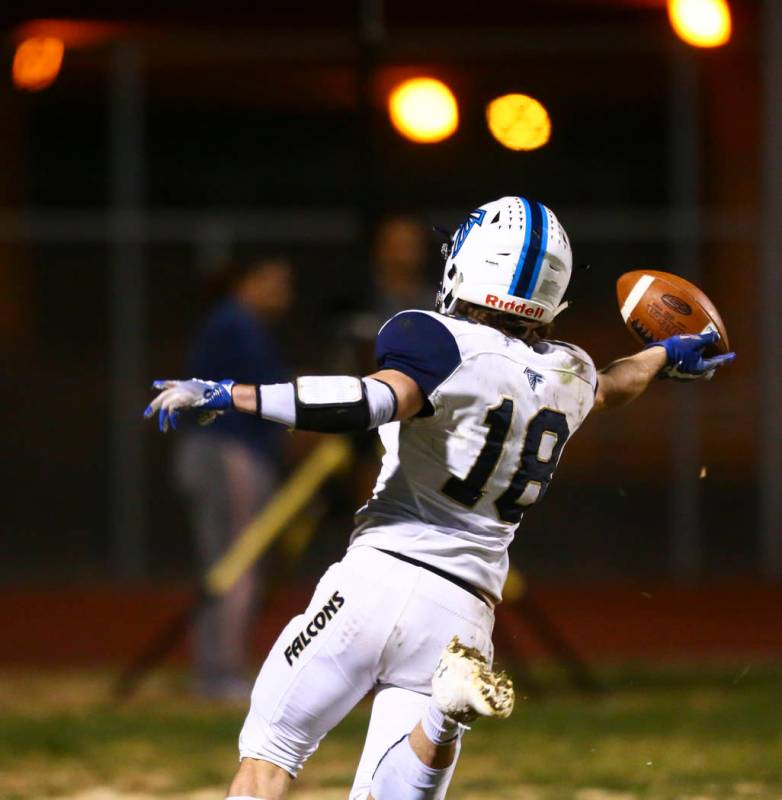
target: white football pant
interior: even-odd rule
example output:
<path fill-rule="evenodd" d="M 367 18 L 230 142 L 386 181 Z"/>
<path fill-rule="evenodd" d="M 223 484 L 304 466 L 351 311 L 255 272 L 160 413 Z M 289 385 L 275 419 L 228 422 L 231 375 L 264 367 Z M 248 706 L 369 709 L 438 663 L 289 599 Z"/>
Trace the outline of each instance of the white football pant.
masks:
<path fill-rule="evenodd" d="M 484 602 L 444 578 L 369 547 L 354 547 L 320 579 L 306 612 L 290 620 L 272 648 L 256 680 L 249 712 L 239 738 L 240 757 L 268 760 L 295 776 L 326 734 L 370 691 L 376 693 L 367 738 L 349 800 L 365 800 L 377 764 L 391 746 L 414 728 L 428 704 L 433 673 L 443 649 L 455 634 L 466 644 L 480 649 L 491 663 L 493 652 L 491 637 L 494 619 L 492 610 Z"/>

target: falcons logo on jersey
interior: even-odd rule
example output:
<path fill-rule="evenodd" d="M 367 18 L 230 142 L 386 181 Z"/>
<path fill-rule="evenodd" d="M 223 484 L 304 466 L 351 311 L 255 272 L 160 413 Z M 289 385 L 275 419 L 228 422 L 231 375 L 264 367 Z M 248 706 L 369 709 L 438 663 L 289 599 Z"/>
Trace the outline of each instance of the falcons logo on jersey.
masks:
<path fill-rule="evenodd" d="M 544 382 L 544 377 L 539 373 L 532 369 L 528 367 L 523 371 L 528 379 L 531 388 L 534 392 L 536 389 L 538 384 Z"/>

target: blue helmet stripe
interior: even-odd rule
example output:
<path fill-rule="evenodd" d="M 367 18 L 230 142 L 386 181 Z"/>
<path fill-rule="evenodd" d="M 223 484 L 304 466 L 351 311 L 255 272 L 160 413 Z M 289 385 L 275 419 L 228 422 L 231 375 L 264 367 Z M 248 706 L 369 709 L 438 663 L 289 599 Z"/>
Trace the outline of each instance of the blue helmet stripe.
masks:
<path fill-rule="evenodd" d="M 509 289 L 509 293 L 518 296 L 516 290 L 520 279 L 523 273 L 523 270 L 530 244 L 532 227 L 531 220 L 532 215 L 529 202 L 524 198 L 520 196 L 520 200 L 524 208 L 525 234 L 524 241 L 519 256 L 513 278 Z"/>
<path fill-rule="evenodd" d="M 536 286 L 544 255 L 547 249 L 548 229 L 548 225 L 547 214 L 544 207 L 540 203 L 536 203 L 540 211 L 541 229 L 539 243 L 532 272 L 532 275 L 527 289 L 522 296 L 527 299 L 531 298 L 535 287 Z M 533 249 L 535 241 L 534 236 L 530 250 Z"/>

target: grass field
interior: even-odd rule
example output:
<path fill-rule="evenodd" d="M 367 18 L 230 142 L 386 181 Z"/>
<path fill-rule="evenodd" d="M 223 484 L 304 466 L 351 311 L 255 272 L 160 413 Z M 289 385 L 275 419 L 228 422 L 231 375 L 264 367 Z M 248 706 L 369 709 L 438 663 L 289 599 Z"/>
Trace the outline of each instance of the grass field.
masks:
<path fill-rule="evenodd" d="M 681 669 L 652 672 L 631 669 L 603 671 L 600 676 L 611 689 L 604 697 L 583 697 L 561 684 L 553 673 L 543 673 L 544 694 L 534 699 L 521 697 L 509 722 L 479 722 L 466 740 L 464 754 L 449 796 L 455 800 L 565 800 L 594 800 L 758 798 L 782 800 L 782 667 L 738 665 L 735 669 Z M 168 673 L 155 676 L 133 703 L 118 709 L 106 701 L 110 676 L 94 673 L 0 673 L 0 798 L 58 797 L 85 800 L 145 800 L 150 797 L 219 799 L 235 764 L 235 740 L 245 709 L 207 706 L 188 699 L 183 677 Z M 303 800 L 345 799 L 360 749 L 368 708 L 362 705 L 333 733 L 304 770 L 295 795 Z"/>

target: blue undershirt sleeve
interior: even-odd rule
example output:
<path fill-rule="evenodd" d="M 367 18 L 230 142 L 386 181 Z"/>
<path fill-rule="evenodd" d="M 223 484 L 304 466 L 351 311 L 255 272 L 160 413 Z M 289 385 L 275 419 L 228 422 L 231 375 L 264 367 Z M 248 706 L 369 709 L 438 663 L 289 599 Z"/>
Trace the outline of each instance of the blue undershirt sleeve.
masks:
<path fill-rule="evenodd" d="M 404 311 L 391 318 L 381 329 L 377 337 L 375 354 L 378 367 L 382 369 L 395 369 L 413 379 L 418 385 L 427 400 L 434 391 L 461 363 L 460 351 L 454 336 L 443 323 L 433 316 L 419 311 Z"/>

